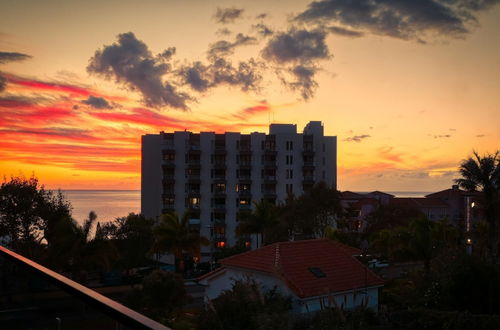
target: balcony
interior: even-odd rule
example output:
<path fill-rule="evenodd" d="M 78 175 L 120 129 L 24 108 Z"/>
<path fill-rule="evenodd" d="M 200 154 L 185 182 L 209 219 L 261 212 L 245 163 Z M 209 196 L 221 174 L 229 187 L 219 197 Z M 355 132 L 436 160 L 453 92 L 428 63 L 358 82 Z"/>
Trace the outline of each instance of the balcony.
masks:
<path fill-rule="evenodd" d="M 263 178 L 265 183 L 277 183 L 277 179 L 276 176 L 264 176 L 264 178 Z"/>
<path fill-rule="evenodd" d="M 312 175 L 306 175 L 304 176 L 302 181 L 304 185 L 313 185 L 315 182 L 314 176 Z"/>
<path fill-rule="evenodd" d="M 226 155 L 227 153 L 227 151 L 225 145 L 216 145 L 213 150 L 214 154 L 219 155 Z"/>
<path fill-rule="evenodd" d="M 201 153 L 201 149 L 200 145 L 198 145 L 192 144 L 188 146 L 188 154 L 194 154 L 199 155 Z"/>
<path fill-rule="evenodd" d="M 188 196 L 191 197 L 200 197 L 201 195 L 201 191 L 198 189 L 189 189 L 187 192 Z"/>
<path fill-rule="evenodd" d="M 214 206 L 213 207 L 215 211 L 221 212 L 225 212 L 226 208 L 226 204 L 214 204 Z"/>
<path fill-rule="evenodd" d="M 201 224 L 201 220 L 196 218 L 192 218 L 190 219 L 189 220 L 189 225 L 199 225 Z"/>
<path fill-rule="evenodd" d="M 264 161 L 263 166 L 264 164 L 264 168 L 276 168 L 277 166 L 276 161 Z"/>
<path fill-rule="evenodd" d="M 68 278 L 0 246 L 0 270 L 4 284 L 10 283 L 8 290 L 0 290 L 0 301 L 2 302 L 0 314 L 1 329 L 142 329 L 170 329 L 146 317 L 93 290 L 73 281 Z"/>
<path fill-rule="evenodd" d="M 264 190 L 264 192 L 263 193 L 265 198 L 276 198 L 277 195 L 275 190 L 273 190 L 267 189 L 269 190 Z"/>
<path fill-rule="evenodd" d="M 220 160 L 216 160 L 214 163 L 214 168 L 217 169 L 225 170 L 226 169 L 226 165 L 225 161 Z"/>

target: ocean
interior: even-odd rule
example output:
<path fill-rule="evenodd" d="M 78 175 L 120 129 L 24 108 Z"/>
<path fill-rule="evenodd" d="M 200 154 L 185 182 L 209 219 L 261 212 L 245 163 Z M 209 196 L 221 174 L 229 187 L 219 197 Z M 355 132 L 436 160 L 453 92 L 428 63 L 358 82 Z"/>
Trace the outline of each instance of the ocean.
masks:
<path fill-rule="evenodd" d="M 118 217 L 122 217 L 127 215 L 132 212 L 140 213 L 140 190 L 65 190 L 62 191 L 66 198 L 71 204 L 73 208 L 72 214 L 74 219 L 81 223 L 87 218 L 90 211 L 95 211 L 98 217 L 97 220 L 101 222 L 106 222 L 111 221 Z M 422 197 L 431 192 L 386 192 L 399 197 Z"/>
<path fill-rule="evenodd" d="M 90 211 L 94 211 L 97 215 L 97 221 L 102 222 L 108 222 L 113 220 L 118 217 L 127 216 L 130 212 L 140 213 L 140 198 L 141 194 L 140 190 L 63 190 L 62 193 L 71 204 L 73 209 L 72 212 L 73 217 L 78 223 L 82 224 L 87 217 Z"/>

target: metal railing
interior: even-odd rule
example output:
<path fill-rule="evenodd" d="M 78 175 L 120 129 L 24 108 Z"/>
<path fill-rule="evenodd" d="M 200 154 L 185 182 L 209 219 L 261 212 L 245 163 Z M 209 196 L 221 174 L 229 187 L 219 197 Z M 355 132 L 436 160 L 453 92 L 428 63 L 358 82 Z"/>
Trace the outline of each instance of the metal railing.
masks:
<path fill-rule="evenodd" d="M 4 247 L 0 246 L 0 257 L 4 257 L 5 259 L 14 263 L 22 269 L 46 280 L 66 293 L 75 298 L 87 304 L 128 328 L 135 329 L 157 329 L 168 330 L 169 328 L 137 312 L 122 305 L 115 301 L 100 294 L 93 290 L 75 282 L 62 275 L 55 272 Z"/>

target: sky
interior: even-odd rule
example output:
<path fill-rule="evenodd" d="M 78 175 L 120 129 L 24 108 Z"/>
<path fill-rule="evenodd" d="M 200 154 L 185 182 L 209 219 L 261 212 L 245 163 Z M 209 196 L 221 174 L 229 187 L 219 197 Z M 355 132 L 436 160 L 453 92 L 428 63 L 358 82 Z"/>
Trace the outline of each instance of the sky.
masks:
<path fill-rule="evenodd" d="M 500 148 L 500 0 L 420 0 L 214 1 L 152 1 L 67 1 L 5 0 L 0 2 L 0 177 L 35 174 L 48 189 L 140 189 L 140 135 L 179 130 L 226 132 L 267 132 L 269 123 L 293 123 L 301 130 L 310 120 L 322 121 L 327 135 L 338 137 L 338 190 L 433 191 L 449 188 L 453 183 L 460 162 L 477 150 L 480 154 L 493 153 Z"/>

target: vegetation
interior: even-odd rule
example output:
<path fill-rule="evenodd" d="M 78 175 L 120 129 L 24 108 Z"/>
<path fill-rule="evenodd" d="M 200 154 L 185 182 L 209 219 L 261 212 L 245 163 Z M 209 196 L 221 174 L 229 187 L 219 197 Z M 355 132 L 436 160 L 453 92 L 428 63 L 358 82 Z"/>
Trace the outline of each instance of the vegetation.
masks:
<path fill-rule="evenodd" d="M 495 261 L 498 250 L 498 230 L 497 226 L 500 216 L 500 152 L 498 151 L 494 154 L 487 154 L 481 157 L 476 151 L 472 156 L 461 162 L 459 169 L 462 178 L 457 179 L 456 183 L 463 188 L 472 191 L 478 190 L 482 192 L 484 201 L 484 207 L 486 221 L 488 226 L 487 230 L 489 234 L 487 238 L 490 258 Z"/>
<path fill-rule="evenodd" d="M 208 239 L 200 235 L 198 230 L 191 229 L 189 222 L 189 213 L 185 212 L 180 219 L 175 213 L 171 213 L 162 215 L 160 222 L 153 230 L 155 238 L 154 247 L 154 251 L 159 252 L 165 252 L 172 253 L 175 257 L 176 270 L 181 274 L 184 273 L 184 254 L 186 253 L 192 256 L 199 256 L 200 245 L 208 245 L 209 243 Z"/>
<path fill-rule="evenodd" d="M 184 304 L 188 301 L 188 297 L 184 285 L 183 279 L 177 274 L 171 272 L 167 272 L 159 270 L 156 270 L 144 278 L 140 287 L 129 292 L 125 298 L 125 304 L 129 307 L 141 313 L 166 325 L 172 326 L 180 316 Z"/>

